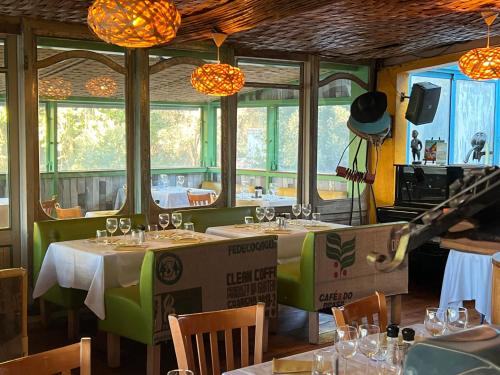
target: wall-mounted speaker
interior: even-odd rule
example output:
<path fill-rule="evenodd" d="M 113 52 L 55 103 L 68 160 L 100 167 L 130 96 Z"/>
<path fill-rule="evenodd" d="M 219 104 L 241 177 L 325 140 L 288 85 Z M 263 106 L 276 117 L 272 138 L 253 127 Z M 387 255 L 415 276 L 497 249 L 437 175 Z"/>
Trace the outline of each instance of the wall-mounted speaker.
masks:
<path fill-rule="evenodd" d="M 413 84 L 406 115 L 406 119 L 416 125 L 421 125 L 433 122 L 439 102 L 441 90 L 441 87 L 429 82 L 422 82 Z"/>

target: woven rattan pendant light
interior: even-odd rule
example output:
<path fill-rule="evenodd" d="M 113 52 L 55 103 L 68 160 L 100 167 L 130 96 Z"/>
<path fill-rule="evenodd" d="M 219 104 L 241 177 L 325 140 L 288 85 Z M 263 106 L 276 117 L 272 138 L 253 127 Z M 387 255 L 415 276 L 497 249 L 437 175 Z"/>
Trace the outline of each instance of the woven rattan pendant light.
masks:
<path fill-rule="evenodd" d="M 49 77 L 51 78 L 40 79 L 38 84 L 39 94 L 41 98 L 52 100 L 64 100 L 71 96 L 72 92 L 72 83 L 64 78 L 58 77 Z"/>
<path fill-rule="evenodd" d="M 110 97 L 116 94 L 117 90 L 117 82 L 113 78 L 106 76 L 99 76 L 97 77 L 91 78 L 86 82 L 85 87 L 88 93 L 93 96 L 100 97 Z"/>
<path fill-rule="evenodd" d="M 174 39 L 181 22 L 181 16 L 172 0 L 95 0 L 93 4 L 89 7 L 87 20 L 90 28 L 101 39 L 109 43 L 124 47 L 135 48 L 145 48 L 164 44 Z"/>
<path fill-rule="evenodd" d="M 191 79 L 192 86 L 199 92 L 209 95 L 216 96 L 228 96 L 237 93 L 244 86 L 245 80 L 244 73 L 237 67 L 227 64 L 220 64 L 219 51 L 220 47 L 227 37 L 227 34 L 217 33 L 213 33 L 212 37 L 217 47 L 217 55 L 218 62 L 214 64 L 205 64 L 197 68 L 192 72 Z"/>
<path fill-rule="evenodd" d="M 462 72 L 463 73 L 470 78 L 476 80 L 481 80 L 496 79 L 500 78 L 500 48 L 496 47 L 490 47 L 490 28 L 497 17 L 498 13 L 488 12 L 483 12 L 482 15 L 484 20 L 488 27 L 487 46 L 484 48 L 478 48 L 470 50 L 459 59 L 459 67 Z"/>

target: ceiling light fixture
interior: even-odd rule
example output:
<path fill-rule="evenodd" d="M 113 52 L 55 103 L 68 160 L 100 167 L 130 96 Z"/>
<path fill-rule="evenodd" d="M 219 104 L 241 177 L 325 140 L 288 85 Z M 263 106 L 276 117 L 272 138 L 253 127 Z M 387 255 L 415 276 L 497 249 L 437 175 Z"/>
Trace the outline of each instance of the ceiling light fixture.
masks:
<path fill-rule="evenodd" d="M 100 76 L 89 79 L 86 83 L 85 87 L 88 93 L 93 96 L 100 97 L 110 97 L 116 94 L 117 90 L 117 83 L 113 78 L 105 76 Z"/>
<path fill-rule="evenodd" d="M 484 48 L 478 48 L 470 50 L 459 59 L 459 69 L 468 77 L 475 80 L 481 80 L 496 79 L 500 78 L 500 48 L 496 47 L 490 47 L 490 28 L 497 17 L 498 13 L 492 12 L 483 12 L 482 16 L 488 28 L 487 41 L 487 46 Z"/>
<path fill-rule="evenodd" d="M 213 33 L 212 37 L 217 47 L 217 58 L 218 62 L 213 64 L 205 64 L 197 68 L 192 72 L 191 79 L 191 84 L 198 92 L 213 96 L 228 96 L 237 93 L 244 86 L 245 80 L 245 75 L 239 68 L 228 64 L 221 64 L 220 61 L 219 51 L 220 47 L 227 37 L 227 35 L 222 33 Z"/>
<path fill-rule="evenodd" d="M 172 0 L 95 0 L 88 10 L 87 22 L 92 31 L 101 39 L 109 43 L 123 47 L 136 48 L 145 48 L 164 44 L 174 39 L 181 22 L 181 16 Z"/>
<path fill-rule="evenodd" d="M 39 96 L 45 99 L 56 100 L 64 100 L 71 96 L 72 92 L 72 83 L 64 78 L 58 77 L 52 77 L 50 78 L 41 79 L 38 86 L 39 90 Z"/>

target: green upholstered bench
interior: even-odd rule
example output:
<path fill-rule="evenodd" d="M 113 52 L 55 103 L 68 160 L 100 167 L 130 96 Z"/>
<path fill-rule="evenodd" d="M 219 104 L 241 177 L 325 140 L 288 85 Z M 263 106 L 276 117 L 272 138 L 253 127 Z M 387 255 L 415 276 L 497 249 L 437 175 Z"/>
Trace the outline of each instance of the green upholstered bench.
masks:
<path fill-rule="evenodd" d="M 33 280 L 35 284 L 45 255 L 50 243 L 55 242 L 95 237 L 97 229 L 105 229 L 106 217 L 97 217 L 93 218 L 83 218 L 63 220 L 50 220 L 34 222 L 33 245 Z M 45 300 L 51 302 L 68 310 L 69 314 L 69 319 L 68 323 L 70 328 L 69 333 L 70 337 L 75 333 L 76 311 L 83 306 L 87 291 L 61 287 L 57 285 L 52 288 L 40 298 L 42 313 L 42 319 L 46 322 Z M 134 215 L 124 215 L 115 217 L 130 217 L 132 220 L 132 226 L 142 225 L 146 225 L 145 215 L 139 214 Z"/>
<path fill-rule="evenodd" d="M 192 222 L 194 225 L 195 231 L 204 233 L 208 227 L 222 226 L 234 224 L 244 224 L 244 216 L 254 216 L 255 211 L 255 207 L 251 206 L 244 206 L 246 207 L 223 208 L 214 208 L 192 209 L 175 211 L 183 214 L 183 222 Z"/>

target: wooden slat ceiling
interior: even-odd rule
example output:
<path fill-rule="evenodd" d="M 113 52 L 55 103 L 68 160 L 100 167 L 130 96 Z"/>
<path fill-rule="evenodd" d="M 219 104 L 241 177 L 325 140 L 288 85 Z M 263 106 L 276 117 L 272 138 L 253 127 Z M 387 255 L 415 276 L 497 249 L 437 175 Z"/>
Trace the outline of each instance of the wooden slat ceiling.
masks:
<path fill-rule="evenodd" d="M 184 17 L 176 42 L 207 39 L 211 31 L 216 28 L 231 35 L 228 41 L 245 48 L 314 53 L 353 61 L 374 58 L 385 58 L 411 54 L 418 56 L 423 50 L 443 46 L 443 52 L 448 44 L 485 38 L 486 28 L 480 17 L 480 10 L 500 9 L 500 0 L 330 0 L 174 0 Z M 85 23 L 89 0 L 0 0 L 0 14 L 15 16 L 25 16 L 57 21 Z M 500 20 L 492 28 L 492 35 L 500 35 Z"/>

